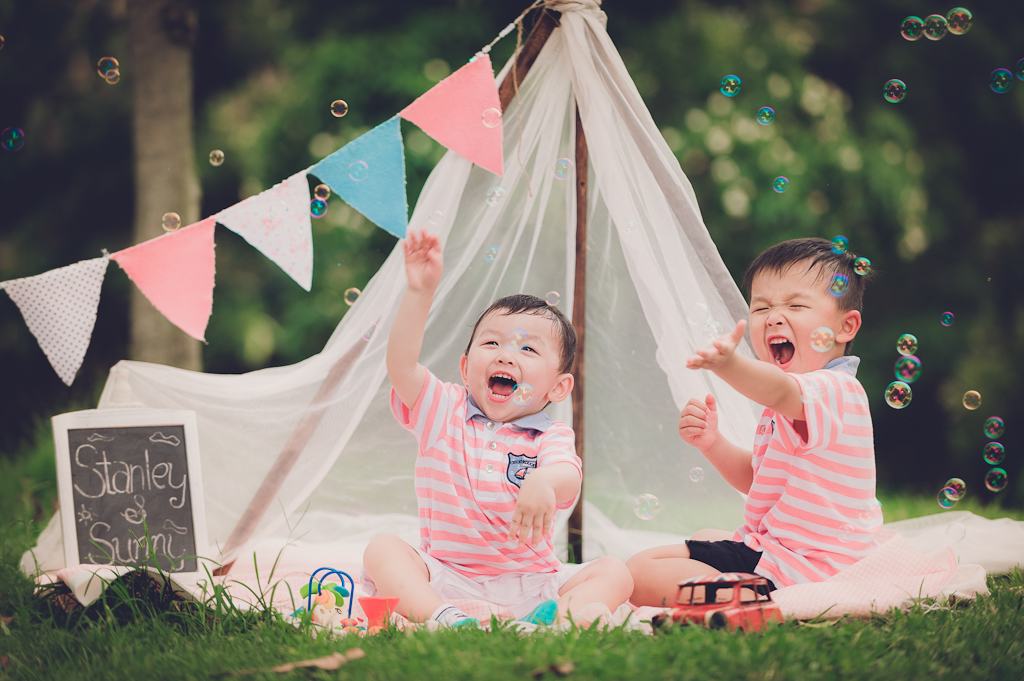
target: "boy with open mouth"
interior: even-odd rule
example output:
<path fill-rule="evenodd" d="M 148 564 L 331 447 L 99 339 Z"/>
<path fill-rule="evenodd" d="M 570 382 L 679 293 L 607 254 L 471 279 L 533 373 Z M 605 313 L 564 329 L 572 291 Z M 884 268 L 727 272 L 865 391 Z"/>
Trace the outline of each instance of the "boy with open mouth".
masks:
<path fill-rule="evenodd" d="M 515 295 L 498 300 L 478 318 L 460 365 L 463 386 L 442 382 L 418 362 L 426 323 L 443 267 L 441 248 L 437 235 L 411 232 L 404 245 L 408 285 L 388 338 L 387 367 L 392 386 L 392 411 L 401 424 L 415 434 L 419 444 L 415 480 L 420 522 L 420 546 L 412 547 L 394 534 L 375 537 L 364 552 L 363 584 L 371 595 L 400 598 L 395 611 L 418 621 L 434 620 L 447 627 L 479 624 L 449 602 L 456 599 L 483 600 L 509 609 L 520 619 L 533 624 L 551 624 L 594 603 L 603 603 L 613 612 L 632 593 L 632 578 L 621 560 L 607 556 L 583 565 L 563 565 L 555 555 L 551 535 L 556 509 L 571 507 L 581 489 L 582 469 L 572 429 L 563 422 L 552 422 L 542 410 L 550 402 L 564 401 L 572 391 L 576 333 L 564 314 L 535 296 Z"/>
<path fill-rule="evenodd" d="M 833 251 L 829 241 L 811 238 L 787 241 L 767 249 L 749 266 L 743 281 L 750 298 L 750 337 L 757 360 L 736 352 L 748 323 L 744 321 L 687 360 L 688 368 L 710 370 L 751 400 L 765 407 L 751 451 L 729 442 L 719 431 L 715 396 L 690 400 L 679 415 L 680 438 L 699 449 L 731 486 L 747 495 L 743 525 L 734 532 L 711 529 L 698 531 L 686 544 L 657 547 L 636 554 L 627 562 L 635 583 L 632 604 L 659 606 L 674 602 L 679 580 L 724 572 L 754 573 L 768 578 L 771 588 L 824 580 L 875 551 L 882 517 L 875 495 L 875 468 L 872 427 L 866 394 L 855 376 L 859 361 L 849 350 L 862 322 L 860 311 L 866 277 L 855 272 L 853 254 Z"/>

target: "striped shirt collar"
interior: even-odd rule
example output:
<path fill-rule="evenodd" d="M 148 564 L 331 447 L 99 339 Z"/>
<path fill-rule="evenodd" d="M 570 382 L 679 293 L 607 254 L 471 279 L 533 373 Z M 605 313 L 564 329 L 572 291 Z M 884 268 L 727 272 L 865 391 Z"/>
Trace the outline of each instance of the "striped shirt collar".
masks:
<path fill-rule="evenodd" d="M 861 360 L 859 357 L 850 355 L 851 356 L 842 356 L 830 361 L 825 365 L 824 369 L 839 371 L 850 374 L 855 377 Z"/>
<path fill-rule="evenodd" d="M 539 412 L 521 418 L 506 425 L 513 425 L 523 429 L 531 429 L 540 432 L 544 432 L 552 426 L 552 421 L 544 411 Z M 490 421 L 490 419 L 484 414 L 475 401 L 472 395 L 467 393 L 466 422 L 475 417 L 479 417 L 483 421 Z"/>

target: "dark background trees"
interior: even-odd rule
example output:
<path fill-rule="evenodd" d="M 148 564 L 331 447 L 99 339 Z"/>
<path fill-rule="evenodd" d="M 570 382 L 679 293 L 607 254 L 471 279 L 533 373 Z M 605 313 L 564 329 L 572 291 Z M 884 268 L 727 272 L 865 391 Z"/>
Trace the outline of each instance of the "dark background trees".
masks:
<path fill-rule="evenodd" d="M 1024 479 L 1016 450 L 1021 422 L 1024 372 L 1016 360 L 1024 349 L 1022 160 L 1024 156 L 1024 80 L 1003 96 L 989 90 L 988 74 L 1024 58 L 1024 16 L 1014 0 L 969 4 L 976 20 L 969 34 L 909 43 L 898 35 L 901 18 L 952 9 L 899 0 L 816 0 L 729 2 L 607 0 L 610 33 L 669 144 L 693 183 L 708 227 L 735 277 L 766 246 L 792 236 L 846 234 L 852 251 L 870 258 L 880 275 L 866 295 L 865 329 L 855 347 L 863 359 L 861 378 L 871 397 L 881 484 L 931 492 L 955 474 L 984 497 L 981 423 L 992 413 L 1004 417 L 1011 485 L 1001 498 L 1024 504 Z M 302 0 L 225 0 L 193 4 L 197 20 L 191 59 L 195 140 L 187 145 L 201 189 L 200 215 L 204 217 L 278 182 L 389 117 L 469 58 L 525 7 L 525 2 L 466 0 L 379 3 Z M 0 127 L 23 127 L 27 141 L 21 152 L 0 152 L 0 280 L 29 276 L 130 245 L 140 197 L 133 188 L 132 92 L 141 88 L 129 48 L 128 0 L 0 1 Z M 217 230 L 217 287 L 202 363 L 207 371 L 234 372 L 298 361 L 318 351 L 347 308 L 339 295 L 350 286 L 363 287 L 395 242 L 334 197 L 326 218 L 314 222 L 315 266 L 312 292 L 304 292 L 273 264 L 226 229 Z M 55 376 L 11 301 L 0 295 L 0 451 L 8 451 L 31 431 L 32 418 L 92 404 L 111 364 L 129 355 L 131 284 L 115 265 L 108 270 L 92 345 L 74 386 L 67 389 Z M 901 332 L 918 336 L 924 371 L 909 409 L 894 411 L 882 401 Z M 411 125 L 404 124 L 411 204 L 443 149 Z M 95 72 L 96 60 L 109 54 L 120 59 L 122 80 L 110 86 Z M 907 82 L 907 100 L 895 106 L 882 98 L 882 84 L 892 77 Z M 718 81 L 731 72 L 743 78 L 743 90 L 732 100 L 718 94 Z M 967 412 L 959 401 L 968 388 L 983 394 L 982 409 Z M 500 66 L 515 45 L 513 35 L 496 45 L 493 62 Z M 352 106 L 346 118 L 333 119 L 327 105 L 340 97 Z M 753 114 L 766 104 L 777 111 L 773 125 L 759 126 Z M 225 151 L 226 163 L 214 168 L 205 161 L 212 148 Z M 792 181 L 784 195 L 771 190 L 771 180 L 781 174 Z M 938 323 L 946 309 L 957 315 L 951 328 Z"/>

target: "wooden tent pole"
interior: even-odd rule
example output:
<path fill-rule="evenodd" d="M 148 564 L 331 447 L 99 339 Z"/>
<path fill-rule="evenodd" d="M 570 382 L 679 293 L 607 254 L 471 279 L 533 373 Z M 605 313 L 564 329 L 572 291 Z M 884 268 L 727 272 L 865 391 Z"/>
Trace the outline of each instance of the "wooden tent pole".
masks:
<path fill-rule="evenodd" d="M 583 127 L 577 106 L 575 123 L 576 127 L 575 153 L 576 175 L 576 214 L 575 269 L 572 322 L 577 335 L 577 346 L 574 368 L 575 384 L 572 392 L 573 422 L 577 454 L 583 461 L 585 424 L 584 414 L 585 394 L 585 338 L 586 292 L 587 216 L 587 187 L 589 164 L 589 154 Z M 583 552 L 583 483 L 581 483 L 579 498 L 568 520 L 568 541 L 570 562 L 581 563 Z"/>

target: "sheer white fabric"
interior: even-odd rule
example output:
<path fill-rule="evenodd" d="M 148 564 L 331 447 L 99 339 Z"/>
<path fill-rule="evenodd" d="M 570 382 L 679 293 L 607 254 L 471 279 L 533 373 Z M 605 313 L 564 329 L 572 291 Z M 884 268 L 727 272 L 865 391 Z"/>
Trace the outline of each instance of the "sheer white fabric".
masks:
<path fill-rule="evenodd" d="M 747 315 L 745 305 L 703 223 L 692 188 L 660 134 L 604 28 L 605 17 L 594 2 L 564 3 L 560 27 L 554 31 L 504 116 L 505 176 L 500 178 L 449 152 L 430 175 L 412 215 L 409 228 L 436 230 L 444 244 L 445 271 L 427 325 L 421 361 L 444 380 L 459 381 L 458 362 L 476 317 L 497 297 L 515 293 L 560 293 L 559 307 L 571 316 L 575 262 L 575 193 L 573 174 L 561 180 L 552 173 L 558 159 L 574 159 L 577 104 L 589 150 L 586 347 L 584 560 L 608 554 L 625 558 L 644 547 L 676 541 L 705 526 L 732 530 L 741 523 L 742 499 L 695 450 L 682 443 L 677 433 L 678 412 L 688 399 L 714 393 L 720 404 L 722 430 L 734 443 L 750 446 L 759 409 L 708 372 L 686 370 L 685 357 L 704 344 L 708 319 L 729 328 Z M 323 417 L 248 543 L 227 555 L 214 548 L 210 557 L 223 562 L 258 549 L 270 557 L 296 536 L 290 560 L 352 567 L 360 563 L 362 547 L 376 534 L 393 531 L 417 542 L 413 468 L 417 445 L 389 413 L 385 360 L 386 338 L 406 284 L 401 248 L 397 246 L 342 321 L 321 353 L 298 364 L 239 375 L 211 375 L 126 360 L 115 367 L 99 405 L 194 409 L 197 413 L 209 537 L 221 549 L 336 361 L 355 347 L 360 356 L 323 406 Z M 634 514 L 634 500 L 643 493 L 660 499 L 660 514 L 645 522 Z M 569 401 L 547 407 L 551 418 L 571 423 L 572 407 Z M 487 191 L 496 185 L 506 190 L 501 204 L 488 205 Z M 49 566 L 43 547 L 55 545 L 49 529 L 35 557 Z M 493 264 L 484 257 L 491 245 L 501 248 Z M 561 513 L 561 547 L 565 558 L 565 513 Z M 444 216 L 436 227 L 427 218 L 436 210 Z M 694 483 L 689 472 L 701 468 L 704 478 Z"/>

